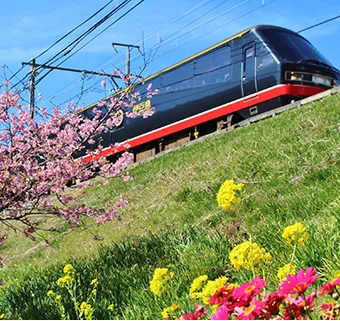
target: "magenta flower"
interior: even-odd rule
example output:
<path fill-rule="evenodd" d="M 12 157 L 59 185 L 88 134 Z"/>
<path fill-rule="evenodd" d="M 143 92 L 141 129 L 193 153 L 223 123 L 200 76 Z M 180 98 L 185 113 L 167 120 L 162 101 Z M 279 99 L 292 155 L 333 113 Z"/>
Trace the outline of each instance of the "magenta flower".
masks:
<path fill-rule="evenodd" d="M 266 297 L 265 304 L 265 312 L 266 310 L 265 318 L 267 319 L 271 319 L 273 315 L 276 315 L 279 311 L 280 307 L 286 298 L 286 296 L 278 292 L 273 292 L 275 293 L 270 294 Z"/>
<path fill-rule="evenodd" d="M 216 291 L 214 295 L 208 300 L 209 304 L 214 305 L 220 305 L 228 303 L 231 303 L 233 298 L 233 293 L 234 289 L 228 289 L 229 285 L 228 285 L 226 286 L 225 286 Z"/>
<path fill-rule="evenodd" d="M 315 298 L 312 296 L 308 296 L 304 297 L 300 296 L 299 297 L 295 299 L 296 298 L 291 297 L 291 301 L 288 305 L 284 310 L 284 314 L 285 318 L 292 319 L 301 319 L 306 313 L 313 312 Z"/>
<path fill-rule="evenodd" d="M 240 320 L 254 320 L 262 317 L 259 317 L 263 314 L 262 309 L 263 309 L 265 305 L 264 303 L 256 299 L 252 301 L 249 306 L 244 308 L 236 307 L 235 310 L 237 313 L 237 319 Z"/>
<path fill-rule="evenodd" d="M 340 284 L 340 278 L 338 278 L 323 285 L 321 289 L 321 293 L 323 296 L 327 294 L 332 294 L 334 291 L 336 287 L 336 286 Z"/>
<path fill-rule="evenodd" d="M 203 316 L 207 314 L 208 310 L 203 306 L 201 305 L 195 304 L 195 312 L 189 312 L 186 314 L 183 313 L 182 316 L 182 320 L 197 320 Z"/>
<path fill-rule="evenodd" d="M 230 318 L 229 314 L 229 310 L 227 306 L 225 305 L 221 305 L 220 307 L 219 305 L 217 312 L 213 315 L 212 315 L 210 319 L 213 320 L 229 320 Z"/>
<path fill-rule="evenodd" d="M 237 300 L 241 300 L 247 302 L 251 300 L 253 296 L 259 293 L 265 286 L 265 282 L 261 277 L 257 276 L 249 283 L 243 283 L 240 287 L 235 289 L 233 294 L 233 298 Z"/>
<path fill-rule="evenodd" d="M 286 280 L 282 281 L 279 288 L 279 292 L 283 294 L 304 293 L 309 286 L 314 283 L 317 278 L 318 278 L 318 274 L 316 274 L 316 270 L 311 267 L 308 267 L 305 272 L 302 268 L 297 275 L 288 275 L 286 276 Z"/>

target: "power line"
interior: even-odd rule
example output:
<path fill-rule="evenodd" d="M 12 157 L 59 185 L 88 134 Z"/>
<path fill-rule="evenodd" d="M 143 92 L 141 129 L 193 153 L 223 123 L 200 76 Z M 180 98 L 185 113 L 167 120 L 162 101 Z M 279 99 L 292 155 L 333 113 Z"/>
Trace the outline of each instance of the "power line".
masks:
<path fill-rule="evenodd" d="M 82 26 L 93 18 L 106 8 L 109 4 L 110 4 L 115 0 L 110 0 L 109 2 L 97 11 L 84 21 L 75 27 L 70 31 L 66 34 L 60 38 L 45 50 L 33 59 L 36 59 L 40 57 L 47 52 L 57 44 L 60 42 L 76 30 Z"/>
<path fill-rule="evenodd" d="M 57 53 L 51 58 L 46 62 L 43 64 L 52 64 L 56 62 L 66 55 L 70 54 L 73 49 L 86 37 L 115 14 L 130 2 L 133 0 L 125 0 L 117 6 L 97 22 L 94 24 L 74 40 L 69 44 Z"/>
<path fill-rule="evenodd" d="M 50 46 L 45 50 L 34 58 L 31 59 L 30 62 L 31 61 L 40 57 L 43 55 L 60 42 L 76 30 L 89 21 L 97 15 L 102 11 L 110 4 L 115 0 L 110 0 L 109 2 L 97 11 L 84 21 L 75 27 L 70 31 L 62 37 L 60 38 L 56 41 Z M 15 77 L 18 79 L 16 76 L 20 71 L 22 71 L 25 66 L 24 65 L 14 73 L 8 80 L 9 81 L 10 81 Z M 29 74 L 30 73 L 26 74 L 22 79 L 20 79 L 18 83 L 11 87 L 11 89 L 16 87 L 19 83 L 22 83 Z M 4 85 L 0 85 L 0 90 L 3 86 Z"/>
<path fill-rule="evenodd" d="M 144 39 L 134 43 L 135 45 L 140 44 L 147 39 L 148 39 L 159 32 L 161 30 L 168 27 L 174 23 L 185 17 L 191 13 L 211 2 L 216 1 L 214 0 L 204 0 L 198 4 L 190 9 L 191 10 L 187 11 L 164 26 L 160 28 L 143 38 Z M 52 99 L 69 90 L 76 87 L 78 83 L 82 81 L 83 80 L 79 79 L 71 82 L 47 99 L 48 100 Z M 98 70 L 100 67 L 102 71 L 104 69 L 103 68 L 113 61 L 116 60 L 122 56 L 124 54 L 119 54 L 118 56 L 116 55 L 115 54 L 113 58 L 112 55 L 97 65 L 94 69 L 94 70 Z M 94 77 L 90 77 L 86 80 L 88 81 Z M 114 68 L 116 67 L 112 66 L 109 68 Z M 70 86 L 75 83 L 77 83 L 73 86 Z"/>
<path fill-rule="evenodd" d="M 319 26 L 329 22 L 337 19 L 340 18 L 340 15 L 336 16 L 332 18 L 326 20 L 316 24 L 303 29 L 299 31 L 297 31 L 297 33 L 301 33 L 303 32 Z"/>
<path fill-rule="evenodd" d="M 108 29 L 128 14 L 143 2 L 144 2 L 144 0 L 140 0 L 136 5 L 131 8 L 126 12 L 123 14 L 112 23 L 95 36 L 92 38 L 81 47 L 76 50 L 76 51 L 66 58 L 60 63 L 55 67 L 58 67 L 73 56 L 91 42 Z M 38 80 L 37 80 L 36 84 L 40 83 L 52 70 L 52 69 L 50 70 Z M 130 2 L 131 0 L 127 1 Z"/>
<path fill-rule="evenodd" d="M 154 58 L 156 59 L 178 49 L 189 44 L 190 43 L 199 39 L 231 23 L 252 13 L 278 0 L 273 0 L 271 1 L 266 3 L 255 8 L 236 18 L 231 20 L 224 24 L 214 29 L 195 38 L 190 40 L 182 45 L 172 49 Z"/>

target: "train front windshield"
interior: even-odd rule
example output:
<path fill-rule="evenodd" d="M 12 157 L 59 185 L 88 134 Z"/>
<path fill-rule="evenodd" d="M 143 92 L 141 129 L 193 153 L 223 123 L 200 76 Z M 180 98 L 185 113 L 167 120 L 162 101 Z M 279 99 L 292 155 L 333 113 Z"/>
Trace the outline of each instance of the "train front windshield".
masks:
<path fill-rule="evenodd" d="M 272 30 L 262 30 L 263 33 L 273 47 L 284 61 L 295 62 L 301 62 L 305 61 L 318 62 L 331 66 L 333 65 L 311 45 L 308 41 L 301 37 L 297 35 L 290 33 L 282 31 Z"/>

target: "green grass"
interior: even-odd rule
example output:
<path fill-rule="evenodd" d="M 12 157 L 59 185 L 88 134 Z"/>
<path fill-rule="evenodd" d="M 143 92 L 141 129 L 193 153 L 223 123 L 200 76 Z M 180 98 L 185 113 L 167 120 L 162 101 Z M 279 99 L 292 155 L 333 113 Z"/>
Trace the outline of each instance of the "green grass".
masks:
<path fill-rule="evenodd" d="M 46 293 L 50 288 L 56 289 L 55 281 L 59 276 L 64 263 L 72 262 L 87 281 L 97 276 L 100 283 L 96 318 L 160 319 L 161 303 L 148 292 L 148 285 L 155 267 L 168 267 L 176 273 L 176 292 L 165 304 L 176 298 L 185 298 L 191 280 L 201 274 L 207 273 L 211 277 L 226 275 L 233 280 L 241 282 L 248 272 L 237 272 L 229 265 L 228 254 L 233 246 L 250 238 L 272 253 L 273 259 L 267 277 L 275 284 L 276 269 L 287 263 L 289 252 L 281 237 L 284 227 L 299 221 L 306 226 L 310 237 L 307 245 L 298 251 L 296 264 L 300 267 L 314 266 L 325 278 L 339 269 L 340 215 L 340 129 L 339 125 L 340 95 L 334 95 L 323 100 L 260 122 L 239 130 L 217 136 L 178 150 L 130 169 L 134 179 L 126 183 L 118 179 L 111 180 L 108 186 L 95 186 L 89 189 L 85 197 L 88 204 L 98 207 L 121 196 L 130 200 L 131 204 L 121 212 L 123 220 L 98 226 L 90 222 L 87 229 L 66 233 L 56 236 L 45 234 L 52 244 L 47 247 L 41 240 L 35 245 L 17 235 L 0 249 L 8 264 L 2 276 L 7 282 L 0 300 L 0 313 L 3 309 L 13 318 L 36 319 L 57 317 L 51 305 L 47 302 Z M 232 178 L 245 184 L 241 196 L 242 202 L 235 212 L 225 211 L 217 206 L 216 193 L 224 180 Z M 116 306 L 113 316 L 105 309 L 111 302 Z M 94 235 L 104 236 L 104 241 L 95 241 Z"/>

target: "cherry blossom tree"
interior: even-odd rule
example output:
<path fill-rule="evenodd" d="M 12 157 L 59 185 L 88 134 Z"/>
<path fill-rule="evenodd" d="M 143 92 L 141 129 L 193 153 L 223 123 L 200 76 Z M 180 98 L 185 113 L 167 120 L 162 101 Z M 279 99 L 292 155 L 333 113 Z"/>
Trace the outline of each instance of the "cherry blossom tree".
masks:
<path fill-rule="evenodd" d="M 19 95 L 7 90 L 0 95 L 0 224 L 15 230 L 20 231 L 33 240 L 39 229 L 58 230 L 56 226 L 44 227 L 37 225 L 35 218 L 40 217 L 56 217 L 67 223 L 71 230 L 84 224 L 84 218 L 91 217 L 99 224 L 118 219 L 118 212 L 120 208 L 129 204 L 127 200 L 121 199 L 117 202 L 108 203 L 102 208 L 93 208 L 86 205 L 80 197 L 69 195 L 68 190 L 71 182 L 79 182 L 71 188 L 82 189 L 91 184 L 89 180 L 96 172 L 107 178 L 114 177 L 130 178 L 124 170 L 133 160 L 133 154 L 126 152 L 121 155 L 115 163 L 109 163 L 106 158 L 100 156 L 101 146 L 96 146 L 93 136 L 112 129 L 117 121 L 117 109 L 124 110 L 127 117 L 132 107 L 142 99 L 138 93 L 133 91 L 133 76 L 127 76 L 118 71 L 122 78 L 128 85 L 126 89 L 109 100 L 100 102 L 97 106 L 106 105 L 108 111 L 105 115 L 98 109 L 94 108 L 95 117 L 91 119 L 85 118 L 76 106 L 70 104 L 64 110 L 55 106 L 51 112 L 45 109 L 35 109 L 35 115 L 33 119 L 29 107 L 22 104 Z M 81 152 L 93 155 L 91 163 L 84 161 L 81 157 L 75 158 Z M 152 96 L 158 92 L 149 85 L 147 95 Z M 8 234 L 4 233 L 0 236 L 0 243 L 4 242 Z M 97 147 L 90 150 L 85 150 L 87 145 Z M 106 87 L 106 82 L 102 81 L 101 85 Z M 0 265 L 3 263 L 0 257 Z"/>

